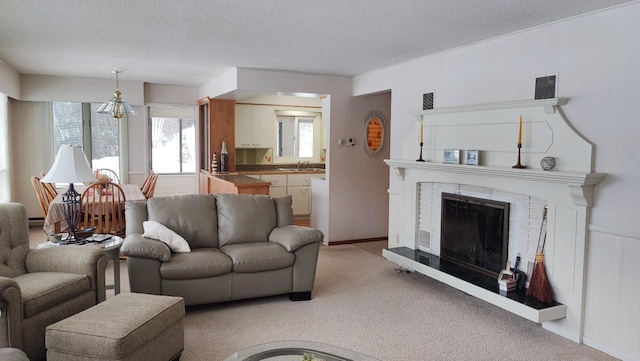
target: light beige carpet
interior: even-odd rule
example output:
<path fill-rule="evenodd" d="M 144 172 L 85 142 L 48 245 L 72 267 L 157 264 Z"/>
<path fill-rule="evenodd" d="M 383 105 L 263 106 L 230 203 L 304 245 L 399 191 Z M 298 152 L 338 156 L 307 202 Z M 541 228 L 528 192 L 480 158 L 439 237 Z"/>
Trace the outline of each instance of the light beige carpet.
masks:
<path fill-rule="evenodd" d="M 352 245 L 321 247 L 313 299 L 305 302 L 290 302 L 286 295 L 259 299 L 193 307 L 188 307 L 185 319 L 185 349 L 181 361 L 221 361 L 236 351 L 258 344 L 282 340 L 308 340 L 335 345 L 387 361 L 442 360 L 559 360 L 616 360 L 612 357 L 586 346 L 580 345 L 545 330 L 538 325 L 417 273 L 397 273 L 395 265 L 376 254 L 373 245 L 368 250 Z M 121 263 L 123 292 L 129 291 L 125 262 Z M 107 269 L 107 283 L 112 282 L 113 269 L 110 263 Z M 113 297 L 112 289 L 107 295 Z"/>

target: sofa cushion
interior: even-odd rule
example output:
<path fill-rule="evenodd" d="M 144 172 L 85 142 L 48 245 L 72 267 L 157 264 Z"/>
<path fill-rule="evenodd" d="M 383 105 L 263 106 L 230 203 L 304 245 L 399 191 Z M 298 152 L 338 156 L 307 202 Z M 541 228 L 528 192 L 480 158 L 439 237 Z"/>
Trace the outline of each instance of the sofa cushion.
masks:
<path fill-rule="evenodd" d="M 22 294 L 24 318 L 28 318 L 32 316 L 40 313 L 52 307 L 63 303 L 87 292 L 91 291 L 89 278 L 85 275 L 56 272 L 33 272 L 14 277 L 13 279 L 19 286 Z"/>
<path fill-rule="evenodd" d="M 148 219 L 147 206 L 147 200 L 134 201 L 132 200 L 127 200 L 125 203 L 125 213 L 126 235 L 133 234 L 141 234 L 144 232 L 143 227 L 143 222 Z"/>
<path fill-rule="evenodd" d="M 268 242 L 253 242 L 255 243 L 235 244 L 227 245 L 220 248 L 220 250 L 230 257 L 233 261 L 233 272 L 246 273 L 267 271 L 285 268 L 292 266 L 295 260 L 295 254 L 286 251 L 282 246 L 277 244 Z"/>
<path fill-rule="evenodd" d="M 185 239 L 189 244 L 191 249 L 198 248 L 218 247 L 218 225 L 216 205 L 216 201 L 213 195 L 197 194 L 192 194 L 183 196 L 150 198 L 147 202 L 148 221 L 156 221 L 171 229 Z"/>
<path fill-rule="evenodd" d="M 274 202 L 276 207 L 277 217 L 277 227 L 281 227 L 291 225 L 293 224 L 292 195 L 288 195 L 282 197 L 272 198 Z"/>
<path fill-rule="evenodd" d="M 220 246 L 231 244 L 247 243 L 252 242 L 267 242 L 269 234 L 277 226 L 276 212 L 276 208 L 272 199 L 265 195 L 233 194 L 215 194 L 218 212 L 219 242 Z"/>
<path fill-rule="evenodd" d="M 143 221 L 144 232 L 143 237 L 145 237 L 158 240 L 164 243 L 170 248 L 172 252 L 184 253 L 185 252 L 191 252 L 189 245 L 185 239 L 167 227 L 155 221 Z"/>
<path fill-rule="evenodd" d="M 201 248 L 194 249 L 189 253 L 179 253 L 173 254 L 170 261 L 162 263 L 160 267 L 160 274 L 162 279 L 188 279 L 213 277 L 229 273 L 232 271 L 233 264 L 231 258 L 217 249 L 213 248 Z"/>

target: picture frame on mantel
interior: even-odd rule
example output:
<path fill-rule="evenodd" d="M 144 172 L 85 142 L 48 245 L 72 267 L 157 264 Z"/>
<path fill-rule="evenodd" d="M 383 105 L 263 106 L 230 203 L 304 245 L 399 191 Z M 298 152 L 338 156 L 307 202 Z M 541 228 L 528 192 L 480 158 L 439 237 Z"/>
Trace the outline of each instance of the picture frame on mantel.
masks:
<path fill-rule="evenodd" d="M 456 164 L 460 164 L 460 150 L 454 149 L 443 149 L 443 155 L 442 159 L 443 163 Z"/>
<path fill-rule="evenodd" d="M 479 151 L 477 150 L 466 150 L 465 153 L 465 159 L 464 163 L 467 165 L 479 165 Z"/>

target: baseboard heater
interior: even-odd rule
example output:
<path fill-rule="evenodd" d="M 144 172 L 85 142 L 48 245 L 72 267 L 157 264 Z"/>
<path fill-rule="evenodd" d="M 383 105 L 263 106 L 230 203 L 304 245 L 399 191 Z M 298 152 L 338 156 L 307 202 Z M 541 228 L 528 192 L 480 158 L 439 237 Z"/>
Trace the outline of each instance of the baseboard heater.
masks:
<path fill-rule="evenodd" d="M 44 218 L 42 217 L 34 217 L 32 218 L 28 218 L 28 225 L 30 228 L 33 227 L 43 227 L 44 223 Z"/>

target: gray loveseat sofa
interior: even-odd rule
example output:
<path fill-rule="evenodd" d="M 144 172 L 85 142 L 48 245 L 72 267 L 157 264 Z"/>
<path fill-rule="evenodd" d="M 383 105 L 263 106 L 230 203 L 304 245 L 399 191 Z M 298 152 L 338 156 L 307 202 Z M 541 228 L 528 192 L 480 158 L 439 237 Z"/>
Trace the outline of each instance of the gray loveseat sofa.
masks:
<path fill-rule="evenodd" d="M 125 209 L 127 234 L 120 252 L 126 255 L 131 292 L 177 296 L 183 297 L 187 306 L 289 293 L 290 300 L 306 300 L 311 299 L 319 247 L 324 235 L 319 230 L 292 225 L 293 219 L 290 197 L 272 198 L 262 195 L 218 194 L 214 195 L 195 194 L 175 197 L 155 198 L 140 202 L 127 201 Z M 160 223 L 184 238 L 191 248 L 191 252 L 174 254 L 164 242 L 144 237 L 143 222 L 148 220 Z"/>

